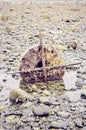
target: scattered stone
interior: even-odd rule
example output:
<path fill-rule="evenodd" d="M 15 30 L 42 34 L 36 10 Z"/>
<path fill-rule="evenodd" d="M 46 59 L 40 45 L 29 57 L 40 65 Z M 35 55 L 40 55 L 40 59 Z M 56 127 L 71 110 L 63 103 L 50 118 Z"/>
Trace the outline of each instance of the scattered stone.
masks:
<path fill-rule="evenodd" d="M 80 72 L 78 76 L 77 74 L 77 78 L 82 78 L 80 79 L 86 80 L 86 74 L 82 74 Z"/>
<path fill-rule="evenodd" d="M 79 73 L 84 74 L 86 74 L 86 67 L 84 67 L 80 68 L 77 72 L 79 75 Z"/>
<path fill-rule="evenodd" d="M 77 47 L 77 43 L 75 42 L 70 42 L 68 46 L 68 48 L 70 48 L 71 50 L 71 48 L 75 50 Z"/>
<path fill-rule="evenodd" d="M 66 124 L 68 123 L 62 120 L 58 120 L 58 121 L 51 122 L 51 125 L 50 123 L 49 129 L 54 129 L 52 128 L 57 129 L 63 129 L 61 128 L 66 129 L 67 129 L 68 124 Z"/>
<path fill-rule="evenodd" d="M 83 128 L 82 122 L 81 121 L 76 119 L 75 124 L 78 128 Z"/>
<path fill-rule="evenodd" d="M 0 86 L 0 93 L 2 91 L 3 87 L 4 86 Z"/>
<path fill-rule="evenodd" d="M 75 84 L 77 85 L 75 86 L 81 87 L 86 85 L 86 80 L 84 80 L 80 78 L 77 79 Z"/>
<path fill-rule="evenodd" d="M 1 111 L 6 107 L 4 106 L 0 106 L 0 113 L 1 115 Z"/>
<path fill-rule="evenodd" d="M 43 93 L 45 96 L 50 96 L 51 95 L 50 91 L 46 90 L 44 90 Z"/>
<path fill-rule="evenodd" d="M 82 119 L 85 119 L 86 121 L 86 112 L 83 116 L 82 114 Z"/>
<path fill-rule="evenodd" d="M 81 50 L 86 51 L 86 45 L 85 45 L 81 47 Z"/>
<path fill-rule="evenodd" d="M 65 22 L 70 23 L 70 20 L 65 20 Z"/>
<path fill-rule="evenodd" d="M 70 102 L 76 102 L 80 100 L 80 91 L 69 91 L 71 92 L 67 92 L 65 93 L 67 97 Z"/>
<path fill-rule="evenodd" d="M 6 117 L 6 123 L 10 123 L 14 122 L 17 118 L 17 116 L 13 115 L 8 115 L 10 116 Z M 18 121 L 18 120 L 17 119 L 17 121 Z"/>
<path fill-rule="evenodd" d="M 86 89 L 82 89 L 81 92 L 81 98 L 86 99 Z"/>
<path fill-rule="evenodd" d="M 47 106 L 42 104 L 37 107 L 33 107 L 33 109 L 32 110 L 35 116 L 48 116 L 50 111 L 50 108 Z"/>
<path fill-rule="evenodd" d="M 9 94 L 9 98 L 12 103 L 22 103 L 26 101 L 27 99 L 27 94 L 24 90 L 17 88 L 16 89 L 12 89 Z"/>
<path fill-rule="evenodd" d="M 71 115 L 69 114 L 71 113 L 63 111 L 59 111 L 58 110 L 57 115 L 63 118 L 67 118 Z"/>
<path fill-rule="evenodd" d="M 51 98 L 47 96 L 43 96 L 39 98 L 39 102 L 43 103 L 47 105 L 51 105 L 51 103 L 49 99 Z"/>
<path fill-rule="evenodd" d="M 6 82 L 8 80 L 4 79 L 3 78 L 3 82 Z"/>
<path fill-rule="evenodd" d="M 36 85 L 32 85 L 32 89 L 33 91 L 37 91 L 37 86 Z"/>

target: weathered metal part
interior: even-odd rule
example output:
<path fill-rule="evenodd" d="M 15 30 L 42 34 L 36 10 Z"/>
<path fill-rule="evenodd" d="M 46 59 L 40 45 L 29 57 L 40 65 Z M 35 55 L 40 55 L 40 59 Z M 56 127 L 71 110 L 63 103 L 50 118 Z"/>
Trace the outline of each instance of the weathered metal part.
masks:
<path fill-rule="evenodd" d="M 60 65 L 48 67 L 46 67 L 44 68 L 48 71 L 55 69 L 58 70 L 56 69 L 61 69 L 68 68 L 72 66 L 78 65 L 82 63 L 83 62 L 75 62 L 77 63 L 68 64 Z M 8 74 L 12 74 L 23 73 L 28 73 L 37 71 L 41 72 L 43 69 L 43 67 L 39 68 L 29 69 L 25 71 L 26 70 L 22 71 L 10 72 L 8 72 Z"/>
<path fill-rule="evenodd" d="M 23 58 L 22 58 L 20 66 L 20 69 L 19 69 L 21 73 L 20 74 L 21 77 L 23 81 L 27 83 L 34 82 L 45 82 L 50 80 L 50 81 L 52 80 L 61 79 L 64 73 L 64 71 L 61 67 L 61 71 L 59 66 L 59 70 L 53 69 L 52 68 L 52 67 L 58 64 L 59 65 L 61 65 L 61 61 L 60 63 L 61 60 L 57 53 L 54 49 L 54 48 L 48 46 L 42 45 L 42 43 L 39 43 L 41 44 L 37 46 L 29 50 Z"/>
<path fill-rule="evenodd" d="M 45 83 L 47 80 L 47 79 L 46 71 L 45 66 L 46 68 L 45 61 L 46 50 L 44 55 L 44 49 L 42 41 L 42 37 L 41 32 L 40 30 L 39 35 L 40 40 L 41 52 L 42 64 L 43 68 L 44 78 Z"/>
<path fill-rule="evenodd" d="M 41 45 L 37 45 L 39 46 L 33 48 L 28 51 L 22 59 L 21 62 L 19 72 L 23 82 L 28 83 L 43 82 L 57 80 L 61 80 L 64 74 L 65 73 L 64 68 L 68 66 L 68 67 L 71 66 L 80 64 L 82 62 L 78 62 L 73 64 L 65 65 L 61 63 L 61 59 L 59 59 L 59 57 L 54 48 L 50 47 L 50 48 L 44 45 L 43 44 L 41 48 Z M 42 48 L 43 46 L 43 50 Z M 44 65 L 43 63 L 44 61 Z"/>

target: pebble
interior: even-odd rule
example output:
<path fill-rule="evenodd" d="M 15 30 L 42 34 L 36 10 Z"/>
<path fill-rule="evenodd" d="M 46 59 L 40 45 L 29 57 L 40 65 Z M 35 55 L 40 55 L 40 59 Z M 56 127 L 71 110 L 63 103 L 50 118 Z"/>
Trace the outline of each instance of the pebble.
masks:
<path fill-rule="evenodd" d="M 63 118 L 67 118 L 71 115 L 70 114 L 69 112 L 61 111 L 57 111 L 57 115 Z"/>
<path fill-rule="evenodd" d="M 4 110 L 5 106 L 0 106 L 0 113 L 1 115 L 1 111 Z"/>
<path fill-rule="evenodd" d="M 76 102 L 80 100 L 80 91 L 70 91 L 65 93 L 67 97 L 70 102 Z"/>
<path fill-rule="evenodd" d="M 68 46 L 68 48 L 71 48 L 75 50 L 77 47 L 77 43 L 75 42 L 70 42 Z"/>
<path fill-rule="evenodd" d="M 12 100 L 12 103 L 17 103 L 22 102 L 22 103 L 26 101 L 27 99 L 27 93 L 23 90 L 19 88 L 15 88 L 17 89 L 12 89 L 9 94 L 9 98 L 11 102 Z"/>
<path fill-rule="evenodd" d="M 80 78 L 77 79 L 75 85 L 76 83 L 76 86 L 81 88 L 86 85 L 86 80 L 84 80 Z"/>
<path fill-rule="evenodd" d="M 83 128 L 82 122 L 81 121 L 76 119 L 75 124 L 78 128 Z"/>
<path fill-rule="evenodd" d="M 32 85 L 32 89 L 33 91 L 37 91 L 37 86 L 36 85 Z"/>
<path fill-rule="evenodd" d="M 32 110 L 35 116 L 48 116 L 50 111 L 50 108 L 47 106 L 42 104 L 37 107 L 34 106 Z"/>
<path fill-rule="evenodd" d="M 49 99 L 51 98 L 46 96 L 42 96 L 40 97 L 39 98 L 39 102 L 43 103 L 47 105 L 50 105 L 51 103 Z"/>
<path fill-rule="evenodd" d="M 44 90 L 43 93 L 45 96 L 50 96 L 51 94 L 51 92 L 47 90 Z"/>
<path fill-rule="evenodd" d="M 0 93 L 2 91 L 3 87 L 4 86 L 0 86 Z"/>
<path fill-rule="evenodd" d="M 49 129 L 54 129 L 52 128 L 59 129 L 63 129 L 61 128 L 66 129 L 67 129 L 68 124 L 67 123 L 67 122 L 62 120 L 58 120 L 58 121 L 51 122 L 51 125 L 50 123 Z"/>
<path fill-rule="evenodd" d="M 81 92 L 81 98 L 86 99 L 86 89 L 82 89 Z"/>

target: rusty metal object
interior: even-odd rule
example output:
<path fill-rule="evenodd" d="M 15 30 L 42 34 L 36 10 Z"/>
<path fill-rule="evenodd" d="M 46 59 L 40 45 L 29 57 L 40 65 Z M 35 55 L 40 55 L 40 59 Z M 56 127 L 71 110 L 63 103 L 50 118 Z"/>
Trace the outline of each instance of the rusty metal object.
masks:
<path fill-rule="evenodd" d="M 58 55 L 55 51 L 54 48 L 49 48 L 43 45 L 43 50 L 42 50 L 44 54 L 43 54 L 41 58 L 41 49 L 42 49 L 40 45 L 38 46 L 33 48 L 29 50 L 23 58 L 22 58 L 20 66 L 20 75 L 22 78 L 22 79 L 25 83 L 38 82 L 45 82 L 55 80 L 62 79 L 62 77 L 64 74 L 64 70 L 60 65 L 59 67 L 59 69 L 54 68 L 56 64 L 51 61 L 54 59 L 50 60 L 50 58 L 52 58 L 47 56 L 52 56 L 57 62 L 58 60 Z M 60 64 L 60 63 L 59 61 L 59 66 Z M 42 63 L 45 62 L 44 64 Z"/>
<path fill-rule="evenodd" d="M 19 72 L 23 82 L 26 84 L 28 83 L 43 82 L 58 80 L 61 80 L 64 74 L 65 73 L 64 68 L 69 66 L 74 65 L 80 64 L 80 62 L 72 64 L 66 65 L 63 63 L 61 57 L 54 48 L 49 46 L 43 45 L 42 40 L 41 31 L 39 34 L 40 41 L 40 45 L 37 46 L 30 49 L 29 50 L 22 59 L 21 62 L 19 70 Z"/>

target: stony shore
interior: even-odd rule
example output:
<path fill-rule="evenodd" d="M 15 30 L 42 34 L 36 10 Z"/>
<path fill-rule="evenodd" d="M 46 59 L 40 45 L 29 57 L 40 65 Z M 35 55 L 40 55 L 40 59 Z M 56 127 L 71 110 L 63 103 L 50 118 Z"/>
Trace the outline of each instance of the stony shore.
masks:
<path fill-rule="evenodd" d="M 50 130 L 54 130 L 58 129 L 63 130 L 86 130 L 86 4 L 85 0 L 81 1 L 73 0 L 70 5 L 69 0 L 66 0 L 55 2 L 43 4 L 39 3 L 28 3 L 27 0 L 22 0 L 22 3 L 16 3 L 18 0 L 14 3 L 4 2 L 0 2 L 0 130 Z M 39 29 L 41 29 L 43 36 L 43 43 L 47 44 L 56 48 L 63 57 L 67 63 L 81 62 L 81 65 L 76 66 L 71 68 L 71 67 L 65 70 L 66 71 L 62 81 L 48 82 L 47 84 L 43 83 L 37 84 L 30 84 L 24 87 L 26 92 L 28 88 L 27 101 L 22 91 L 18 89 L 20 87 L 24 89 L 21 83 L 19 74 L 7 74 L 11 72 L 15 72 L 19 70 L 20 61 L 22 57 L 28 50 L 31 47 L 39 44 Z M 9 93 L 13 89 L 17 91 L 18 96 L 22 98 L 23 103 L 19 104 L 11 104 L 10 99 Z"/>

